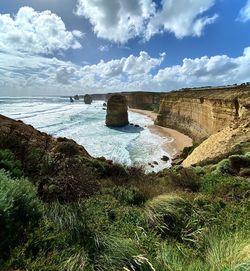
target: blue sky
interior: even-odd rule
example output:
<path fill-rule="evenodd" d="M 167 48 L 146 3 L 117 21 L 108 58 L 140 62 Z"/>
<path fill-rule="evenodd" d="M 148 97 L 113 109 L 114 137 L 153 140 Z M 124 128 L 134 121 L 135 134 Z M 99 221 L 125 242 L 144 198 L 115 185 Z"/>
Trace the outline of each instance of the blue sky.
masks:
<path fill-rule="evenodd" d="M 6 96 L 69 95 L 79 93 L 95 93 L 121 91 L 166 91 L 186 87 L 231 84 L 250 81 L 250 0 L 146 0 L 10 0 L 1 2 L 0 9 L 0 96 Z"/>

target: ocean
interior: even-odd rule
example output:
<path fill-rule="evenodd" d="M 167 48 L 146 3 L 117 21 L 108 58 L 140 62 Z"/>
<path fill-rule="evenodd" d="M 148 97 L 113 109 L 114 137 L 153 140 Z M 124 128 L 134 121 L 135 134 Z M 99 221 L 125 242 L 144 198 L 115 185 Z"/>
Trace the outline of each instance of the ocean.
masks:
<path fill-rule="evenodd" d="M 163 138 L 150 132 L 148 126 L 152 125 L 153 121 L 148 117 L 134 112 L 129 112 L 129 121 L 134 124 L 138 124 L 140 127 L 127 126 L 122 128 L 112 129 L 105 126 L 105 120 L 106 112 L 103 108 L 103 101 L 94 101 L 91 105 L 87 105 L 82 101 L 77 101 L 71 104 L 68 98 L 52 97 L 35 97 L 30 98 L 26 97 L 10 98 L 0 98 L 0 114 L 22 121 L 33 126 L 37 129 L 56 137 L 66 137 L 74 140 L 81 145 L 94 157 L 103 157 L 128 166 L 143 166 L 147 172 L 152 171 L 156 172 L 171 166 L 171 159 L 167 162 L 162 161 L 161 157 L 165 155 L 169 156 L 162 146 L 173 139 L 169 138 Z M 149 164 L 155 161 L 159 163 L 152 168 Z"/>

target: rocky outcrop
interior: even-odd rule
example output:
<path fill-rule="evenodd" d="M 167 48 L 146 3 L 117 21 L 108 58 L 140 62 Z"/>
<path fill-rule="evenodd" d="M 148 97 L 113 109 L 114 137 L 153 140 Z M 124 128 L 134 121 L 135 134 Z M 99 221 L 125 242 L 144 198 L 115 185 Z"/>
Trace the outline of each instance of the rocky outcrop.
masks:
<path fill-rule="evenodd" d="M 191 90 L 187 91 L 182 91 L 166 94 L 160 103 L 160 108 L 156 123 L 158 125 L 171 128 L 176 129 L 192 137 L 194 140 L 199 142 L 220 131 L 224 128 L 238 121 L 242 116 L 248 105 L 247 100 L 250 94 L 249 89 L 241 87 L 243 88 L 221 89 Z"/>
<path fill-rule="evenodd" d="M 107 105 L 106 124 L 107 126 L 114 127 L 119 127 L 124 126 L 129 124 L 128 119 L 128 114 L 127 109 L 128 111 L 127 101 L 125 96 L 118 94 L 113 94 L 108 100 Z"/>
<path fill-rule="evenodd" d="M 237 145 L 250 140 L 250 113 L 243 120 L 236 122 L 236 123 L 226 127 L 219 132 L 214 134 L 209 137 L 196 148 L 194 150 L 184 161 L 183 164 L 184 167 L 189 167 L 198 164 L 203 165 L 211 163 L 216 163 L 222 159 L 228 156 L 232 150 L 232 149 L 236 148 Z"/>
<path fill-rule="evenodd" d="M 84 103 L 87 104 L 91 104 L 92 102 L 92 96 L 87 94 L 84 96 Z"/>
<path fill-rule="evenodd" d="M 159 108 L 160 100 L 163 96 L 164 98 L 164 93 L 150 92 L 122 92 L 118 94 L 120 94 L 126 97 L 128 104 L 129 108 L 140 109 L 144 110 L 148 110 L 156 112 L 158 112 Z M 106 101 L 114 94 L 110 93 L 106 95 Z"/>
<path fill-rule="evenodd" d="M 200 164 L 217 160 L 224 157 L 233 148 L 242 141 L 247 141 L 250 137 L 249 125 L 250 95 L 250 85 L 240 85 L 242 86 L 221 87 L 215 88 L 211 87 L 203 88 L 186 89 L 165 93 L 138 92 L 128 93 L 121 93 L 127 97 L 129 107 L 137 109 L 149 110 L 158 112 L 157 118 L 155 124 L 177 130 L 191 137 L 195 142 L 200 144 L 184 162 L 183 165 L 188 166 L 195 164 Z M 107 97 L 111 96 L 108 93 Z"/>
<path fill-rule="evenodd" d="M 4 116 L 0 114 L 0 146 L 4 147 L 8 146 L 11 148 L 17 149 L 20 148 L 21 152 L 27 145 L 31 148 L 38 149 L 42 151 L 45 151 L 49 153 L 55 153 L 59 152 L 62 146 L 67 144 L 75 146 L 75 151 L 80 155 L 87 157 L 91 157 L 88 153 L 84 148 L 73 141 L 65 138 L 55 138 L 45 133 L 39 131 L 34 128 L 30 125 L 25 124 L 21 121 L 17 121 Z"/>

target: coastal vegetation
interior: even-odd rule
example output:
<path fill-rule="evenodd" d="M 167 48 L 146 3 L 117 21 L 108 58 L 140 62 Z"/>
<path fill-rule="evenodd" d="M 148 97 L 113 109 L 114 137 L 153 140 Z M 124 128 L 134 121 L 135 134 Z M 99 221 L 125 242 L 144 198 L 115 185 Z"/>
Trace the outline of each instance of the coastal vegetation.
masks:
<path fill-rule="evenodd" d="M 45 135 L 36 134 L 35 129 L 29 138 L 25 136 L 25 131 L 31 129 L 21 130 L 23 123 L 13 122 L 16 127 L 15 132 L 8 133 L 0 131 L 0 260 L 1 270 L 42 270 L 46 271 L 71 270 L 83 270 L 90 271 L 99 270 L 156 271 L 203 270 L 250 270 L 250 192 L 249 171 L 250 163 L 250 142 L 242 142 L 230 153 L 220 161 L 203 165 L 184 168 L 178 165 L 158 173 L 145 174 L 143 168 L 125 167 L 102 158 L 92 158 L 78 145 L 72 140 L 62 138 L 54 139 L 48 136 L 46 147 L 42 148 L 40 142 Z"/>

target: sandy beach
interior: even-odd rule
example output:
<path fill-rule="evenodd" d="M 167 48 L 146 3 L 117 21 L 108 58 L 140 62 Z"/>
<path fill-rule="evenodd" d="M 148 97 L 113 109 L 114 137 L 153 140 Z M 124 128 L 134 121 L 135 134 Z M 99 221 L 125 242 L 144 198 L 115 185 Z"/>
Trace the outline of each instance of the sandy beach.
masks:
<path fill-rule="evenodd" d="M 165 142 L 167 143 L 163 146 L 166 151 L 170 154 L 172 158 L 174 158 L 181 153 L 184 148 L 187 147 L 192 146 L 192 139 L 189 137 L 176 130 L 156 125 L 153 125 L 149 127 L 149 128 L 151 132 L 156 134 L 164 138 L 170 138 L 174 139 L 170 142 Z M 145 115 L 151 118 L 155 121 L 156 117 L 157 117 L 157 113 L 150 111 L 138 109 L 135 109 L 129 108 L 129 111 Z"/>

